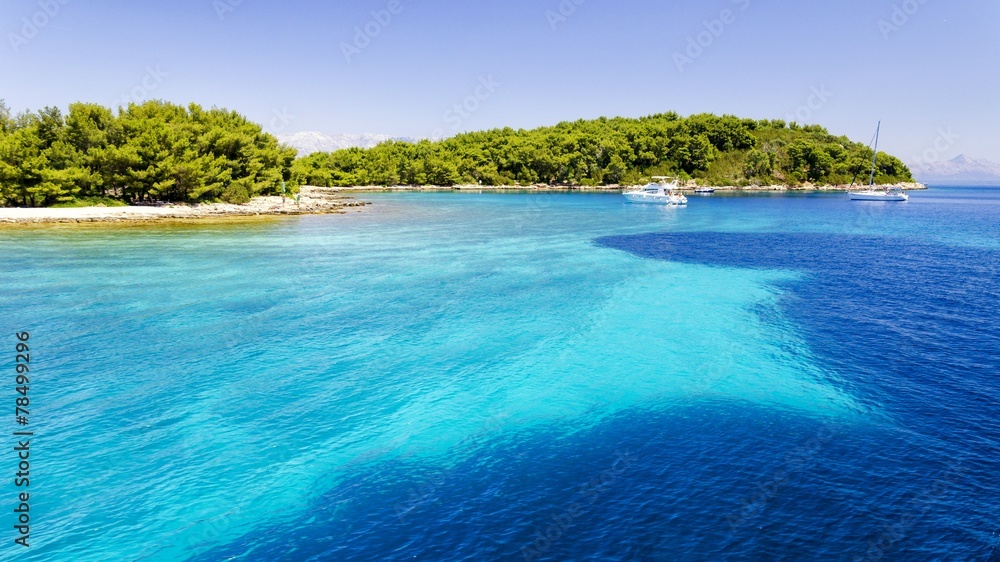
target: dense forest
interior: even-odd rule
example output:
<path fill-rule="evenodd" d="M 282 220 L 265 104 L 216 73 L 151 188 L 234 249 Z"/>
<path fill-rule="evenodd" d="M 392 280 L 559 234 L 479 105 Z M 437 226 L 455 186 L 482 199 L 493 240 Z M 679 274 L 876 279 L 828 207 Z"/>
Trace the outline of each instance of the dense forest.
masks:
<path fill-rule="evenodd" d="M 187 107 L 155 101 L 130 105 L 115 112 L 97 104 L 73 103 L 65 117 L 57 107 L 13 116 L 5 105 L 0 101 L 0 204 L 11 206 L 41 206 L 83 204 L 116 204 L 160 201 L 181 202 L 221 201 L 243 203 L 258 195 L 280 193 L 283 181 L 290 181 L 296 150 L 280 146 L 276 139 L 238 113 L 217 109 L 205 110 L 194 104 Z"/>
<path fill-rule="evenodd" d="M 424 184 L 448 186 L 458 184 L 507 185 L 551 184 L 586 185 L 637 184 L 654 175 L 668 175 L 697 180 L 703 185 L 848 184 L 857 174 L 867 183 L 873 150 L 845 137 L 832 135 L 820 126 L 702 114 L 684 118 L 672 112 L 636 119 L 623 118 L 583 120 L 530 130 L 499 129 L 461 134 L 438 142 L 388 142 L 369 149 L 348 149 L 310 155 L 294 162 L 294 174 L 310 184 L 326 186 Z M 898 159 L 880 151 L 877 158 L 876 182 L 884 183 L 913 181 L 909 169 Z"/>
<path fill-rule="evenodd" d="M 387 142 L 369 149 L 354 148 L 296 158 L 296 152 L 236 112 L 152 101 L 113 110 L 96 104 L 73 103 L 65 116 L 56 107 L 13 115 L 0 100 L 0 205 L 31 206 L 220 201 L 242 203 L 258 195 L 277 194 L 304 184 L 324 186 L 383 185 L 605 185 L 641 183 L 652 175 L 669 175 L 696 180 L 703 185 L 844 184 L 857 177 L 866 183 L 873 150 L 818 126 L 702 114 L 683 118 L 672 112 L 636 119 L 623 118 L 583 120 L 530 130 L 499 129 L 461 134 L 441 141 Z M 883 183 L 913 181 L 909 170 L 899 159 L 880 152 L 877 157 L 876 182 Z"/>

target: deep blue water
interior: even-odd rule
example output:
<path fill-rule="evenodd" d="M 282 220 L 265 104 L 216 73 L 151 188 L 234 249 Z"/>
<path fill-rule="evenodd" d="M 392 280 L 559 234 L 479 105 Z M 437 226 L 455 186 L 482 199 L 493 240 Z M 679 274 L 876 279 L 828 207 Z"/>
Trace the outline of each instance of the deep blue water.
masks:
<path fill-rule="evenodd" d="M 37 560 L 999 560 L 1000 538 L 1000 188 L 939 188 L 916 194 L 906 204 L 849 202 L 840 194 L 700 197 L 683 210 L 627 205 L 616 195 L 376 194 L 362 213 L 257 224 L 0 231 L 1 308 L 7 333 L 30 329 L 33 355 L 32 548 L 15 549 L 9 523 L 0 558 Z M 7 483 L 2 502 L 9 504 L 15 489 Z M 9 452 L 0 466 L 15 466 Z"/>

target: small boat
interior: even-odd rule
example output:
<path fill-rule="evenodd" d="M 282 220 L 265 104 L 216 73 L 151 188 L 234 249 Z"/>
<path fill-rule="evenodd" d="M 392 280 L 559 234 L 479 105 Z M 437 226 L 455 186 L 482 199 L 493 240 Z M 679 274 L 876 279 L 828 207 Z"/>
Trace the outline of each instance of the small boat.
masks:
<path fill-rule="evenodd" d="M 870 176 L 870 180 L 868 189 L 861 191 L 848 191 L 850 200 L 863 201 L 908 201 L 909 197 L 899 186 L 893 185 L 887 187 L 883 189 L 876 189 L 874 185 L 874 176 L 877 157 L 880 128 L 880 121 L 876 131 L 874 142 L 874 151 Z"/>
<path fill-rule="evenodd" d="M 707 187 L 699 187 L 694 190 L 696 194 L 711 194 L 715 192 L 715 188 L 713 187 L 709 187 L 705 186 Z"/>
<path fill-rule="evenodd" d="M 672 178 L 665 176 L 653 176 L 653 182 L 645 186 L 623 191 L 623 195 L 627 201 L 635 203 L 648 203 L 675 206 L 683 206 L 687 205 L 687 198 L 679 192 L 676 178 Z M 668 183 L 665 181 L 670 179 L 673 179 Z"/>

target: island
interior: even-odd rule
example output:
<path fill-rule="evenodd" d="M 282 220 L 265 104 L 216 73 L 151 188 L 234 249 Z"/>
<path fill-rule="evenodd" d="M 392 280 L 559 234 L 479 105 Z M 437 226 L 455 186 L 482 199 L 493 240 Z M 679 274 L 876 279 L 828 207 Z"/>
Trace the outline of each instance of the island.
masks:
<path fill-rule="evenodd" d="M 367 149 L 353 148 L 327 153 L 315 153 L 295 160 L 292 174 L 307 184 L 330 187 L 423 185 L 442 186 L 495 186 L 610 187 L 643 184 L 653 176 L 677 176 L 681 181 L 704 186 L 811 188 L 815 186 L 848 186 L 857 180 L 868 184 L 873 150 L 844 136 L 834 136 L 818 125 L 803 126 L 778 120 L 757 120 L 707 114 L 682 117 L 673 112 L 640 118 L 603 118 L 570 122 L 528 130 L 506 128 L 460 134 L 443 140 L 410 142 L 388 141 Z M 882 184 L 915 183 L 909 169 L 900 159 L 880 151 L 876 160 L 875 183 Z"/>
<path fill-rule="evenodd" d="M 131 221 L 335 213 L 366 204 L 345 193 L 384 190 L 534 191 L 613 190 L 646 182 L 652 176 L 676 176 L 684 187 L 713 186 L 720 190 L 765 191 L 802 190 L 845 190 L 859 181 L 867 183 L 871 160 L 876 159 L 875 182 L 921 189 L 900 159 L 827 131 L 822 126 L 704 114 L 683 117 L 673 112 L 638 118 L 603 118 L 570 122 L 528 130 L 507 128 L 465 133 L 441 140 L 387 141 L 368 149 L 352 148 L 300 157 L 257 124 L 234 111 L 156 101 L 133 103 L 115 110 L 91 103 L 73 103 L 66 114 L 53 107 L 14 115 L 0 103 L 0 223 Z"/>

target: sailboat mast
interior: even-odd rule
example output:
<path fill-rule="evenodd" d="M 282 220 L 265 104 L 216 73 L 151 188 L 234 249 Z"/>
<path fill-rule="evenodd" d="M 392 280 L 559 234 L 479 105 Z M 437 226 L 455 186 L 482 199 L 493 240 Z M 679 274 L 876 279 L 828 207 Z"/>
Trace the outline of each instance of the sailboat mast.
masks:
<path fill-rule="evenodd" d="M 873 158 L 870 179 L 870 186 L 874 186 L 874 175 L 875 171 L 878 148 L 879 135 L 880 129 L 880 120 L 878 123 L 875 141 Z"/>

